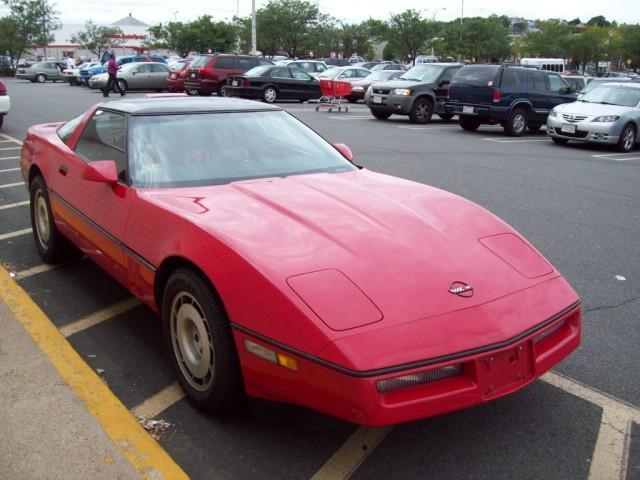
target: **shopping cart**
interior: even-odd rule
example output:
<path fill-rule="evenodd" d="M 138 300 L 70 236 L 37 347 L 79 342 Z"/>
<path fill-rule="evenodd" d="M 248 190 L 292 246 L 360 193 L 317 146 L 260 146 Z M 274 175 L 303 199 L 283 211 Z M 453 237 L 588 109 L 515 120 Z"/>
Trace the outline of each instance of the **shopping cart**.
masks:
<path fill-rule="evenodd" d="M 337 107 L 339 112 L 344 108 L 345 112 L 349 112 L 344 97 L 351 95 L 351 83 L 339 81 L 321 79 L 320 82 L 321 97 L 318 101 L 316 108 L 316 112 L 322 107 L 327 107 L 330 113 L 334 107 Z"/>

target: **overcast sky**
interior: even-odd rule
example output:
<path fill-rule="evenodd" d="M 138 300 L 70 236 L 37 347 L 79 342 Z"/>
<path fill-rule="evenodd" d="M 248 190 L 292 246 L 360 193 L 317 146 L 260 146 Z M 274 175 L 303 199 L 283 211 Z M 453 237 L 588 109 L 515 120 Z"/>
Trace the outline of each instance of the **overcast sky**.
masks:
<path fill-rule="evenodd" d="M 182 21 L 191 20 L 202 14 L 208 14 L 218 20 L 229 19 L 236 14 L 237 0 L 185 0 L 160 2 L 156 0 L 53 0 L 64 23 L 83 23 L 88 19 L 92 19 L 97 23 L 111 23 L 131 13 L 135 17 L 149 24 L 154 24 L 175 19 Z M 640 0 L 616 0 L 612 3 L 599 0 L 531 0 L 523 2 L 508 0 L 483 1 L 479 0 L 464 0 L 464 16 L 487 16 L 493 14 L 522 17 L 529 19 L 548 18 L 563 18 L 568 20 L 578 17 L 585 22 L 591 17 L 602 14 L 608 19 L 623 23 L 640 23 Z M 386 1 L 380 0 L 316 0 L 322 12 L 350 22 L 357 22 L 372 17 L 378 19 L 387 19 L 390 13 L 398 13 L 408 8 L 423 9 L 425 17 L 441 20 L 451 20 L 460 16 L 462 3 L 449 1 L 403 0 Z M 239 11 L 241 16 L 251 14 L 251 0 L 239 0 Z M 267 2 L 267 0 L 256 0 L 256 9 Z M 0 14 L 6 14 L 6 7 L 1 6 Z"/>

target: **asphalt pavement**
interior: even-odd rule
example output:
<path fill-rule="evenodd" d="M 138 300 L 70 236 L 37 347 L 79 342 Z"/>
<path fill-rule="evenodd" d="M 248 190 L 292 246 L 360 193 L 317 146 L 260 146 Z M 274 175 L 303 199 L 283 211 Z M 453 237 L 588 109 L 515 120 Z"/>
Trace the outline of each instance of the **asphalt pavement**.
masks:
<path fill-rule="evenodd" d="M 131 302 L 129 294 L 91 263 L 82 259 L 51 269 L 43 269 L 29 234 L 6 236 L 30 228 L 24 187 L 0 188 L 0 205 L 16 205 L 0 211 L 0 261 L 63 334 L 87 364 L 102 377 L 125 407 L 167 421 L 171 426 L 160 436 L 160 444 L 192 478 L 420 478 L 506 478 L 559 479 L 640 478 L 640 375 L 638 367 L 640 359 L 640 148 L 628 155 L 618 155 L 611 149 L 578 144 L 555 146 L 542 131 L 517 139 L 506 137 L 499 127 L 483 127 L 472 133 L 462 131 L 455 123 L 438 120 L 426 126 L 412 125 L 404 116 L 376 121 L 362 104 L 351 106 L 349 113 L 315 111 L 313 104 L 280 104 L 332 142 L 349 144 L 357 162 L 370 169 L 433 185 L 469 198 L 507 221 L 533 243 L 567 278 L 582 297 L 584 334 L 581 348 L 556 368 L 557 375 L 538 382 L 509 397 L 460 412 L 372 432 L 336 420 L 292 409 L 248 408 L 223 418 L 200 414 L 174 388 L 175 379 L 164 354 L 157 317 L 146 308 Z M 102 99 L 100 92 L 58 83 L 41 85 L 7 80 L 13 107 L 0 132 L 21 140 L 30 124 L 71 119 Z M 13 150 L 0 150 L 0 186 L 21 182 Z"/>

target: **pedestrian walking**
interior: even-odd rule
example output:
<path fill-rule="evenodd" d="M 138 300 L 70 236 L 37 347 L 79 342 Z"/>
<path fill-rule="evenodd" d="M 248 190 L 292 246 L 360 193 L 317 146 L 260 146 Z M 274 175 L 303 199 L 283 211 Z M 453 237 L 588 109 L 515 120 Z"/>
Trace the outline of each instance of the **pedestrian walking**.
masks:
<path fill-rule="evenodd" d="M 125 94 L 117 80 L 117 70 L 118 68 L 113 54 L 110 54 L 107 64 L 108 80 L 106 85 L 103 91 L 103 97 L 109 97 L 109 92 L 113 89 L 119 92 L 121 96 L 124 96 Z"/>

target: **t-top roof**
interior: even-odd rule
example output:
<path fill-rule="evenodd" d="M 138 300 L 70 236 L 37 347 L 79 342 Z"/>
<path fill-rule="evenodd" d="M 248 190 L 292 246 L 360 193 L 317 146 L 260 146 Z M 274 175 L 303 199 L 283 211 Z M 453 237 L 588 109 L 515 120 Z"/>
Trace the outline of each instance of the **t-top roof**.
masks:
<path fill-rule="evenodd" d="M 254 101 L 236 98 L 222 97 L 207 98 L 193 97 L 160 97 L 156 98 L 145 98 L 125 99 L 101 103 L 100 108 L 112 110 L 134 115 L 177 114 L 252 111 L 281 111 L 279 107 Z"/>

